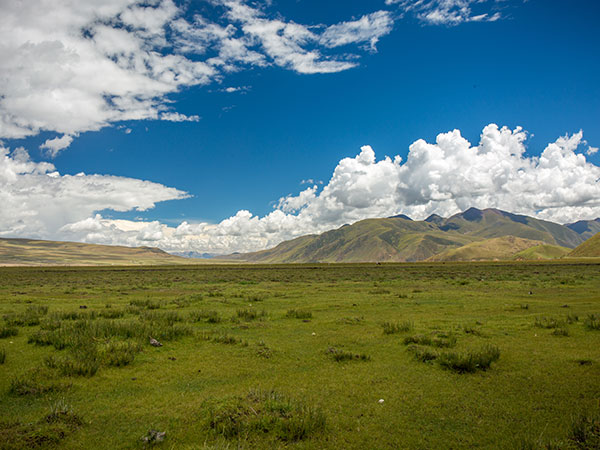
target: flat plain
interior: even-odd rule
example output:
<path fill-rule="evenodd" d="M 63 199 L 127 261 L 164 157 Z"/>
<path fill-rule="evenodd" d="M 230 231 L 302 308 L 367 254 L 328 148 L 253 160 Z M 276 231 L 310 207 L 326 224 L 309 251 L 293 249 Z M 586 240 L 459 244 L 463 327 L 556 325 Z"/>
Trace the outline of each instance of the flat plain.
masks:
<path fill-rule="evenodd" d="M 600 448 L 600 264 L 592 260 L 555 262 L 189 266 L 0 268 L 0 448 L 60 447 L 67 448 L 251 448 Z M 150 337 L 163 346 L 150 345 Z"/>

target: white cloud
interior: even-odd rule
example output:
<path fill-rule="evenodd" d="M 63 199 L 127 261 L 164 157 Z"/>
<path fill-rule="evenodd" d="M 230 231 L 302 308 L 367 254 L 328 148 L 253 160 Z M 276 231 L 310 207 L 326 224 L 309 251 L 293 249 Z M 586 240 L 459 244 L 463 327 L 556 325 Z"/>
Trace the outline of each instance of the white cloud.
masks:
<path fill-rule="evenodd" d="M 386 11 L 378 11 L 374 13 L 366 15 L 355 21 L 345 22 L 328 27 L 322 35 L 320 39 L 321 43 L 328 47 L 336 47 L 349 44 L 367 42 L 373 51 L 378 41 L 381 37 L 390 33 L 393 26 L 393 20 L 390 13 Z"/>
<path fill-rule="evenodd" d="M 473 146 L 456 130 L 438 135 L 434 144 L 419 139 L 410 146 L 406 162 L 399 156 L 377 160 L 372 147 L 364 146 L 356 157 L 341 159 L 327 183 L 321 188 L 315 185 L 296 194 L 280 198 L 272 212 L 261 218 L 243 210 L 217 224 L 183 222 L 177 228 L 156 222 L 112 220 L 90 213 L 103 209 L 86 207 L 77 220 L 61 219 L 62 227 L 47 225 L 46 230 L 60 230 L 54 233 L 46 232 L 46 236 L 100 243 L 130 245 L 152 245 L 174 252 L 224 253 L 262 249 L 301 235 L 317 233 L 366 218 L 391 216 L 402 213 L 416 219 L 423 219 L 433 213 L 448 216 L 471 207 L 485 208 L 492 207 L 563 223 L 600 217 L 600 167 L 590 163 L 578 149 L 583 142 L 583 132 L 561 137 L 547 146 L 539 157 L 526 157 L 527 133 L 519 127 L 513 130 L 491 124 L 484 128 L 478 146 Z M 126 179 L 125 185 L 120 187 L 123 198 L 130 198 L 127 189 L 137 190 L 137 180 Z M 23 172 L 39 171 L 50 177 L 53 167 L 35 166 Z M 16 217 L 27 223 L 30 209 L 19 211 Z M 13 165 L 19 163 L 21 154 L 17 151 L 10 161 Z M 152 191 L 163 192 L 164 186 L 154 185 Z M 184 194 L 169 191 L 173 199 Z M 21 202 L 29 195 L 23 188 Z M 52 213 L 55 220 L 61 213 Z M 134 207 L 129 204 L 120 208 Z"/>
<path fill-rule="evenodd" d="M 59 133 L 64 137 L 47 141 L 45 147 L 53 154 L 66 147 L 67 140 L 83 132 L 97 130 L 119 121 L 152 119 L 179 120 L 185 116 L 170 111 L 168 96 L 186 87 L 220 82 L 227 73 L 251 66 L 277 65 L 302 73 L 331 73 L 349 69 L 358 65 L 357 55 L 323 55 L 320 49 L 348 44 L 366 43 L 373 49 L 379 38 L 391 30 L 391 18 L 387 12 L 378 11 L 353 22 L 346 22 L 328 27 L 303 25 L 272 16 L 239 0 L 213 0 L 212 4 L 224 14 L 214 22 L 198 14 L 189 22 L 183 13 L 195 5 L 189 2 L 175 3 L 171 0 L 111 0 L 100 2 L 93 0 L 27 0 L 3 0 L 0 17 L 0 138 L 20 138 L 35 135 L 44 130 Z"/>
<path fill-rule="evenodd" d="M 48 238 L 61 236 L 60 229 L 67 224 L 74 224 L 72 230 L 81 233 L 89 229 L 83 226 L 92 222 L 91 218 L 96 212 L 108 209 L 116 211 L 145 210 L 152 208 L 158 202 L 185 198 L 187 194 L 179 190 L 148 181 L 107 175 L 87 175 L 82 173 L 75 175 L 60 175 L 52 164 L 43 162 L 38 163 L 31 160 L 27 152 L 22 147 L 11 152 L 6 148 L 0 146 L 0 202 L 3 206 L 0 215 L 0 235 Z M 103 228 L 95 228 L 96 233 Z"/>
<path fill-rule="evenodd" d="M 597 147 L 593 147 L 589 146 L 587 151 L 586 154 L 590 156 L 596 154 L 598 152 L 599 148 Z"/>
<path fill-rule="evenodd" d="M 502 16 L 499 11 L 492 11 L 498 8 L 498 0 L 389 0 L 385 0 L 386 5 L 393 5 L 397 4 L 403 12 L 409 12 L 415 15 L 421 22 L 432 25 L 447 25 L 452 26 L 467 22 L 493 22 L 499 20 Z M 478 12 L 473 11 L 474 7 Z"/>
<path fill-rule="evenodd" d="M 52 157 L 56 156 L 60 151 L 70 146 L 73 140 L 73 137 L 66 134 L 59 138 L 57 137 L 53 139 L 49 139 L 45 141 L 41 146 L 40 144 L 40 149 L 48 150 L 49 155 Z"/>
<path fill-rule="evenodd" d="M 164 112 L 160 114 L 160 119 L 164 121 L 179 122 L 197 122 L 201 119 L 198 115 L 194 115 L 188 116 L 180 113 L 174 112 Z"/>
<path fill-rule="evenodd" d="M 231 93 L 242 92 L 242 93 L 246 92 L 250 90 L 250 87 L 248 86 L 231 86 L 220 90 L 222 91 L 220 92 Z"/>

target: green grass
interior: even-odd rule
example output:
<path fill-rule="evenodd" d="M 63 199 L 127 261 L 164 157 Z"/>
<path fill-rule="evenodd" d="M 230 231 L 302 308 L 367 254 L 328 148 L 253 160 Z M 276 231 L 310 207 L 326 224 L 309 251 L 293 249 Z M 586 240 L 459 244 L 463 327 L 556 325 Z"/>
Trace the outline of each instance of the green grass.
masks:
<path fill-rule="evenodd" d="M 0 448 L 143 448 L 152 444 L 160 448 L 249 448 L 350 449 L 375 448 L 595 448 L 598 437 L 600 345 L 600 265 L 589 261 L 522 263 L 452 263 L 267 266 L 213 266 L 70 268 L 0 268 L 0 330 L 13 329 L 0 343 L 6 359 L 0 367 Z M 150 346 L 149 337 L 159 340 L 161 347 Z M 165 431 L 164 443 L 151 440 Z"/>

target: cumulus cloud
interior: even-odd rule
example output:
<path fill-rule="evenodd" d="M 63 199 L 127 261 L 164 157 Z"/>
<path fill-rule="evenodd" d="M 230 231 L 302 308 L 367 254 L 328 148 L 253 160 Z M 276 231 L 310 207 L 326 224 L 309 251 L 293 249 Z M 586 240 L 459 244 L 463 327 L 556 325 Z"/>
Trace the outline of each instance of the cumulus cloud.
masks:
<path fill-rule="evenodd" d="M 69 135 L 63 135 L 62 137 L 58 137 L 53 139 L 47 139 L 44 143 L 40 145 L 40 149 L 47 150 L 49 156 L 53 157 L 57 155 L 60 151 L 70 146 L 73 140 L 73 137 Z"/>
<path fill-rule="evenodd" d="M 446 217 L 470 207 L 496 208 L 563 223 L 600 217 L 600 168 L 588 161 L 580 148 L 583 144 L 583 132 L 564 136 L 547 145 L 539 157 L 526 156 L 527 133 L 521 128 L 510 129 L 491 124 L 484 128 L 478 145 L 473 145 L 456 130 L 438 135 L 434 143 L 419 139 L 410 146 L 405 162 L 400 156 L 377 159 L 371 146 L 363 146 L 357 156 L 342 159 L 336 166 L 330 179 L 321 187 L 315 184 L 297 194 L 280 197 L 273 211 L 261 218 L 244 209 L 217 224 L 184 222 L 175 228 L 156 222 L 110 220 L 94 213 L 108 207 L 104 204 L 91 206 L 85 193 L 85 208 L 77 220 L 54 213 L 44 217 L 53 224 L 47 226 L 46 236 L 108 244 L 137 245 L 153 245 L 173 252 L 224 253 L 263 249 L 298 236 L 321 232 L 363 219 L 405 214 L 415 219 L 423 219 L 433 213 Z M 12 168 L 13 184 L 23 175 L 52 178 L 52 167 L 28 163 L 21 150 L 16 152 L 8 160 L 11 167 L 25 164 L 19 173 Z M 181 197 L 184 193 L 171 191 L 161 185 L 152 185 L 149 191 L 167 194 L 160 199 Z M 40 201 L 34 207 L 17 209 L 15 217 L 26 223 L 30 214 L 40 207 Z M 125 189 L 139 190 L 138 181 L 126 179 L 119 192 L 125 199 L 131 197 Z M 21 193 L 18 202 L 24 202 L 30 195 L 31 183 L 12 191 Z M 129 203 L 120 207 L 124 209 L 136 207 Z M 152 205 L 137 201 L 142 208 Z M 17 226 L 13 224 L 14 233 L 19 233 Z M 120 206 L 111 193 L 115 205 Z M 38 229 L 44 229 L 41 221 Z"/>
<path fill-rule="evenodd" d="M 114 0 L 99 2 L 95 0 L 58 0 L 50 2 L 43 0 L 4 0 L 0 20 L 0 139 L 33 136 L 44 130 L 63 135 L 47 141 L 44 145 L 51 155 L 65 148 L 78 133 L 96 130 L 119 121 L 155 119 L 182 121 L 197 118 L 170 111 L 168 96 L 186 87 L 221 82 L 226 74 L 246 67 L 275 65 L 303 73 L 330 73 L 349 69 L 357 65 L 357 55 L 323 54 L 322 50 L 348 44 L 366 44 L 373 50 L 379 38 L 391 31 L 392 20 L 387 12 L 379 11 L 357 20 L 326 27 L 319 24 L 301 25 L 237 0 L 214 0 L 209 2 L 218 12 L 211 19 L 189 11 L 195 4 L 188 2 L 176 3 L 172 0 Z"/>
<path fill-rule="evenodd" d="M 432 25 L 445 25 L 452 26 L 467 22 L 493 22 L 499 20 L 502 16 L 499 11 L 492 11 L 498 8 L 498 0 L 390 0 L 386 0 L 386 5 L 398 5 L 402 11 L 414 14 L 421 22 Z"/>
<path fill-rule="evenodd" d="M 88 175 L 81 173 L 74 175 L 61 175 L 52 164 L 43 162 L 33 162 L 23 147 L 10 152 L 6 147 L 0 147 L 0 201 L 2 208 L 0 215 L 0 235 L 46 238 L 58 238 L 62 235 L 59 230 L 68 224 L 72 224 L 72 230 L 86 235 L 90 232 L 102 232 L 102 228 L 91 229 L 85 225 L 94 222 L 91 218 L 96 212 L 108 209 L 116 211 L 146 210 L 154 207 L 157 202 L 186 198 L 187 194 L 179 190 L 148 181 L 107 175 Z"/>

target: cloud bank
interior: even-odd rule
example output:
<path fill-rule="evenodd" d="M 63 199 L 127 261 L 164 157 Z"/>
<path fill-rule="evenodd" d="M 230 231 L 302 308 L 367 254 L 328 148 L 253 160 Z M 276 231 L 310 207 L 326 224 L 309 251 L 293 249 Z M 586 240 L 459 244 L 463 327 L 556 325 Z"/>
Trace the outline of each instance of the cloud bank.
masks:
<path fill-rule="evenodd" d="M 356 20 L 332 25 L 303 25 L 287 20 L 239 0 L 214 0 L 205 2 L 204 7 L 213 9 L 211 19 L 189 10 L 195 5 L 189 2 L 176 3 L 172 0 L 112 0 L 99 2 L 95 0 L 27 0 L 4 0 L 0 20 L 0 139 L 20 138 L 35 135 L 44 130 L 56 132 L 58 137 L 46 141 L 42 146 L 51 157 L 68 146 L 79 133 L 100 129 L 116 122 L 132 120 L 198 121 L 198 114 L 187 115 L 174 111 L 168 96 L 187 87 L 221 82 L 227 73 L 250 67 L 278 66 L 304 74 L 340 72 L 357 66 L 359 54 L 323 51 L 350 45 L 363 46 L 374 52 L 377 41 L 392 30 L 393 21 L 390 12 L 377 11 Z"/>
<path fill-rule="evenodd" d="M 526 155 L 527 134 L 522 128 L 511 129 L 491 124 L 483 129 L 479 144 L 474 146 L 456 130 L 438 135 L 434 144 L 419 139 L 411 145 L 405 162 L 400 156 L 386 157 L 378 161 L 372 148 L 365 145 L 355 157 L 342 159 L 335 168 L 329 181 L 321 185 L 315 184 L 296 194 L 280 198 L 272 212 L 260 218 L 245 209 L 217 224 L 184 222 L 174 228 L 158 222 L 115 220 L 104 218 L 97 212 L 108 209 L 119 211 L 144 210 L 153 207 L 156 202 L 184 198 L 187 193 L 147 181 L 98 175 L 59 175 L 51 164 L 31 162 L 23 148 L 10 153 L 6 148 L 1 149 L 0 176 L 0 200 L 4 206 L 0 221 L 4 236 L 38 237 L 135 246 L 152 245 L 173 252 L 224 253 L 259 250 L 302 235 L 321 232 L 366 218 L 385 217 L 402 213 L 421 220 L 433 213 L 448 216 L 471 207 L 485 208 L 492 207 L 563 223 L 600 217 L 600 168 L 586 160 L 585 153 L 596 150 L 583 141 L 583 132 L 561 137 L 547 146 L 538 158 Z"/>

